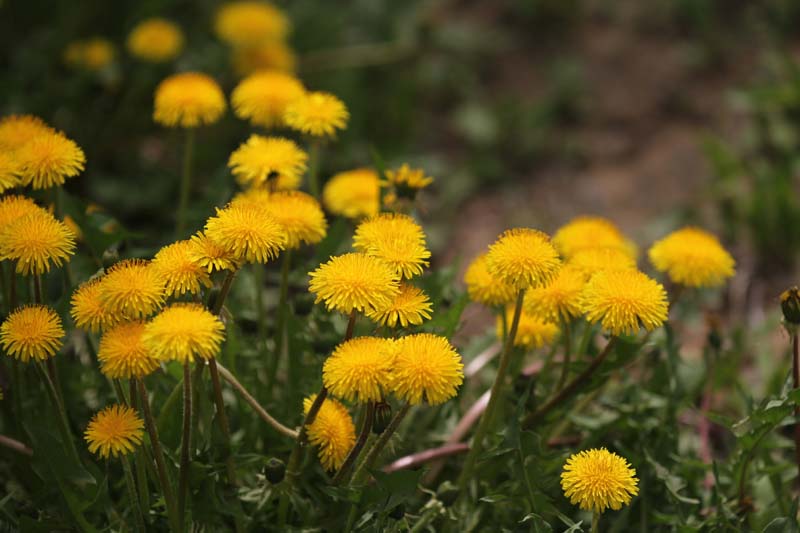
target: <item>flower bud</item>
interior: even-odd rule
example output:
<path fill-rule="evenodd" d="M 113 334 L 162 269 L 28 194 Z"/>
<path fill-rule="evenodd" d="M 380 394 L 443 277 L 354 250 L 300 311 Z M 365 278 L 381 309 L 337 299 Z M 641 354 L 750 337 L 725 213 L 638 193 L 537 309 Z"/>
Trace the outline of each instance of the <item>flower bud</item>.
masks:
<path fill-rule="evenodd" d="M 800 325 L 800 289 L 796 286 L 794 286 L 783 292 L 780 297 L 782 313 L 786 324 L 795 326 Z"/>
<path fill-rule="evenodd" d="M 286 468 L 284 462 L 277 458 L 271 457 L 267 462 L 264 468 L 264 474 L 267 480 L 272 484 L 277 484 L 284 480 Z"/>
<path fill-rule="evenodd" d="M 372 427 L 372 432 L 377 435 L 382 434 L 391 421 L 392 415 L 392 410 L 391 405 L 384 401 L 376 403 Z"/>

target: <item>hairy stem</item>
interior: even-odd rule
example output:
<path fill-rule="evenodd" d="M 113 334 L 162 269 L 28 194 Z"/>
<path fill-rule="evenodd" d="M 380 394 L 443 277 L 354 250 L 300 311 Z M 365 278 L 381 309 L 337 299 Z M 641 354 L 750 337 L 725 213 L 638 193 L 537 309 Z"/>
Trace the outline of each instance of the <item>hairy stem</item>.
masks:
<path fill-rule="evenodd" d="M 191 189 L 192 173 L 192 164 L 195 140 L 195 128 L 187 128 L 184 148 L 182 168 L 182 173 L 179 196 L 179 203 L 177 215 L 176 234 L 176 238 L 180 238 L 182 235 L 186 226 L 187 211 Z"/>

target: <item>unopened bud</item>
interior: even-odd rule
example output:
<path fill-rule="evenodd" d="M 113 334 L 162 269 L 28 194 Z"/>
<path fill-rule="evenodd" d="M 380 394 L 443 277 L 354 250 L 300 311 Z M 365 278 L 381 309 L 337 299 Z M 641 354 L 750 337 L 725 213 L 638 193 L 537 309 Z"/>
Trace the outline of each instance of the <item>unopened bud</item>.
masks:
<path fill-rule="evenodd" d="M 376 404 L 372 427 L 372 432 L 377 435 L 382 434 L 388 426 L 392 417 L 392 410 L 391 405 L 386 402 L 382 401 Z"/>
<path fill-rule="evenodd" d="M 264 468 L 264 474 L 267 480 L 272 484 L 277 484 L 284 480 L 286 468 L 284 462 L 277 458 L 271 457 L 267 462 Z"/>
<path fill-rule="evenodd" d="M 796 286 L 794 286 L 783 292 L 780 297 L 781 303 L 781 307 L 784 319 L 787 324 L 795 326 L 800 325 L 800 289 Z"/>

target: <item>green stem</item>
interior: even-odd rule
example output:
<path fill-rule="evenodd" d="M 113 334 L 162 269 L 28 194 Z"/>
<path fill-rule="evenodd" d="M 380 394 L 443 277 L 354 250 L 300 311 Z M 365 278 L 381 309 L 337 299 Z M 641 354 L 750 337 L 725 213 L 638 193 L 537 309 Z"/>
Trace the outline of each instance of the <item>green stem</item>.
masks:
<path fill-rule="evenodd" d="M 125 481 L 130 500 L 130 504 L 135 521 L 136 530 L 142 533 L 146 531 L 145 523 L 144 519 L 145 513 L 143 509 L 141 500 L 138 496 L 130 464 L 127 457 L 123 455 L 122 458 L 122 463 Z"/>
<path fill-rule="evenodd" d="M 264 281 L 265 265 L 257 263 L 252 264 L 255 286 L 256 319 L 258 340 L 257 343 L 259 357 L 263 354 L 265 348 L 266 338 L 266 327 L 265 320 L 266 314 L 265 310 L 264 287 Z"/>
<path fill-rule="evenodd" d="M 600 529 L 599 528 L 599 524 L 601 515 L 602 514 L 598 512 L 594 512 L 593 515 L 592 520 L 591 533 L 599 533 Z"/>
<path fill-rule="evenodd" d="M 221 285 L 219 294 L 213 304 L 212 313 L 218 316 L 221 312 L 225 301 L 229 293 L 237 272 L 235 269 L 228 272 Z"/>
<path fill-rule="evenodd" d="M 528 429 L 545 416 L 556 406 L 561 405 L 575 393 L 578 391 L 583 384 L 591 379 L 597 369 L 612 350 L 616 343 L 618 337 L 612 337 L 603 350 L 582 373 L 577 376 L 556 394 L 544 405 L 535 411 L 528 414 L 522 422 L 522 427 Z"/>
<path fill-rule="evenodd" d="M 136 472 L 136 480 L 138 483 L 139 496 L 143 509 L 149 509 L 149 492 L 147 479 L 146 462 L 147 458 L 143 446 L 137 449 L 134 461 Z M 135 410 L 139 410 L 138 403 L 138 397 L 136 389 L 136 382 L 135 378 L 129 378 L 129 390 L 130 406 Z"/>
<path fill-rule="evenodd" d="M 791 335 L 792 339 L 793 369 L 793 387 L 796 389 L 800 387 L 800 340 L 796 326 Z M 795 423 L 793 430 L 795 445 L 795 458 L 798 471 L 798 483 L 800 483 L 800 423 Z M 795 405 L 794 410 L 795 418 L 800 414 L 800 406 Z"/>
<path fill-rule="evenodd" d="M 192 430 L 192 378 L 190 364 L 188 360 L 183 366 L 183 411 L 182 434 L 180 457 L 180 463 L 178 497 L 178 516 L 181 527 L 185 526 L 186 499 L 187 500 L 189 476 L 189 471 L 191 460 L 190 452 L 191 448 Z"/>
<path fill-rule="evenodd" d="M 345 481 L 351 468 L 355 463 L 358 457 L 365 445 L 370 434 L 372 428 L 376 406 L 376 402 L 370 401 L 364 407 L 364 417 L 359 435 L 353 447 L 348 454 L 344 462 L 332 480 L 334 484 L 339 484 Z"/>
<path fill-rule="evenodd" d="M 562 331 L 564 350 L 564 356 L 562 370 L 559 380 L 554 390 L 558 391 L 562 389 L 568 376 L 571 359 L 571 329 L 569 320 L 562 319 Z"/>
<path fill-rule="evenodd" d="M 369 469 L 371 469 L 382 451 L 391 438 L 410 409 L 410 402 L 405 402 L 392 419 L 384 431 L 371 447 L 365 458 L 359 466 L 350 485 L 361 483 Z"/>
<path fill-rule="evenodd" d="M 171 529 L 173 533 L 177 533 L 182 530 L 180 521 L 176 513 L 177 509 L 176 507 L 172 489 L 172 485 L 169 478 L 163 451 L 158 434 L 158 430 L 150 409 L 148 396 L 144 383 L 142 379 L 136 379 L 139 395 L 141 402 L 141 409 L 144 416 L 145 426 L 149 435 L 163 496 L 164 498 Z"/>
<path fill-rule="evenodd" d="M 506 340 L 494 382 L 492 386 L 490 399 L 472 440 L 472 445 L 467 457 L 458 481 L 459 491 L 463 494 L 467 484 L 472 477 L 475 466 L 482 449 L 483 440 L 491 427 L 497 406 L 500 398 L 511 356 L 513 345 L 517 332 L 521 314 L 525 290 L 521 289 L 518 293 L 510 330 Z"/>
<path fill-rule="evenodd" d="M 179 206 L 178 208 L 176 230 L 176 238 L 180 238 L 184 231 L 186 224 L 186 217 L 191 187 L 192 175 L 192 163 L 195 140 L 195 128 L 187 128 L 184 149 L 182 171 L 182 176 L 180 186 Z"/>
<path fill-rule="evenodd" d="M 314 198 L 319 199 L 320 195 L 318 179 L 319 162 L 320 154 L 320 141 L 316 138 L 311 141 L 309 149 L 309 185 L 311 193 Z"/>
<path fill-rule="evenodd" d="M 270 385 L 274 385 L 280 359 L 284 357 L 284 344 L 286 324 L 288 313 L 287 303 L 288 299 L 288 279 L 290 270 L 291 258 L 291 250 L 284 251 L 281 268 L 280 290 L 275 338 L 275 352 L 269 367 L 268 382 Z M 296 368 L 287 348 L 286 353 L 286 359 L 288 382 L 290 391 L 294 389 Z"/>
<path fill-rule="evenodd" d="M 584 356 L 588 355 L 588 347 L 594 332 L 594 324 L 588 323 L 588 321 L 585 325 L 584 333 L 583 333 L 577 352 L 579 355 Z"/>
<path fill-rule="evenodd" d="M 218 367 L 215 359 L 211 357 L 208 361 L 211 377 L 219 425 L 223 435 L 226 456 L 226 464 L 227 476 L 229 484 L 233 486 L 237 486 L 235 463 L 232 452 L 231 437 L 229 422 L 227 416 L 223 399 Z"/>
<path fill-rule="evenodd" d="M 41 365 L 37 365 L 41 374 L 50 398 L 55 410 L 59 424 L 59 429 L 71 456 L 76 463 L 80 465 L 80 459 L 72 437 L 66 412 L 64 407 L 59 398 L 54 384 L 47 370 Z"/>

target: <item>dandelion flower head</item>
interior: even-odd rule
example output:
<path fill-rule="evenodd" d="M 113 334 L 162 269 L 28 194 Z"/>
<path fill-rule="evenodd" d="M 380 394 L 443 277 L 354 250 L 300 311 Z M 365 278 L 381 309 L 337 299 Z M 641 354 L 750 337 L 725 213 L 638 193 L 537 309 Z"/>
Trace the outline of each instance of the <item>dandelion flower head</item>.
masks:
<path fill-rule="evenodd" d="M 285 124 L 293 129 L 314 137 L 333 137 L 337 130 L 342 130 L 346 127 L 349 117 L 349 113 L 344 103 L 335 96 L 324 92 L 309 92 L 295 99 L 286 106 L 284 118 Z"/>
<path fill-rule="evenodd" d="M 546 320 L 541 316 L 537 314 L 528 312 L 523 310 L 520 316 L 517 332 L 514 341 L 514 345 L 530 349 L 540 348 L 546 345 L 552 344 L 559 332 L 559 327 L 555 324 Z M 510 329 L 514 313 L 513 307 L 509 307 L 505 310 L 506 316 L 505 326 Z M 498 339 L 504 338 L 503 333 L 504 322 L 499 316 L 496 321 L 496 330 Z"/>
<path fill-rule="evenodd" d="M 196 72 L 185 72 L 170 76 L 162 81 L 156 88 L 153 117 L 154 121 L 164 126 L 173 127 L 192 128 L 217 122 L 222 115 L 226 108 L 225 97 L 220 87 L 214 79 L 207 75 Z"/>
<path fill-rule="evenodd" d="M 259 1 L 241 0 L 224 3 L 217 11 L 214 24 L 217 37 L 224 42 L 236 47 L 248 47 L 263 43 L 283 40 L 289 32 L 290 26 L 288 18 L 281 10 L 269 3 Z"/>
<path fill-rule="evenodd" d="M 20 172 L 21 174 L 21 165 L 11 151 L 0 151 L 0 193 L 21 185 Z"/>
<path fill-rule="evenodd" d="M 191 237 L 190 241 L 192 245 L 190 252 L 191 259 L 207 271 L 209 274 L 216 271 L 229 270 L 234 270 L 239 267 L 232 254 L 223 247 L 207 237 L 204 232 L 199 232 Z"/>
<path fill-rule="evenodd" d="M 9 195 L 0 198 L 0 233 L 17 220 L 33 213 L 46 214 L 50 213 L 39 206 L 29 197 L 18 195 Z"/>
<path fill-rule="evenodd" d="M 303 85 L 296 77 L 282 72 L 274 71 L 263 71 L 254 73 L 243 80 L 235 87 L 231 96 L 231 103 L 237 117 L 247 120 L 254 126 L 274 127 L 283 125 L 283 118 L 288 104 L 306 93 Z"/>
<path fill-rule="evenodd" d="M 323 467 L 328 471 L 332 471 L 341 467 L 347 455 L 355 443 L 355 427 L 352 418 L 344 405 L 332 398 L 325 398 L 313 422 L 308 427 L 309 442 L 318 448 L 318 456 Z M 308 413 L 316 396 L 310 396 L 303 401 L 304 413 Z"/>
<path fill-rule="evenodd" d="M 413 405 L 421 403 L 424 399 L 430 406 L 443 403 L 456 395 L 458 387 L 463 383 L 463 366 L 461 357 L 445 337 L 427 333 L 404 336 L 395 342 L 396 353 L 393 371 L 393 390 L 395 395 Z"/>
<path fill-rule="evenodd" d="M 100 297 L 102 304 L 108 311 L 115 322 L 125 319 L 129 320 L 145 318 L 154 313 L 163 305 L 165 298 L 165 283 L 153 266 L 151 262 L 138 259 L 130 259 L 119 262 L 110 267 L 100 283 Z"/>
<path fill-rule="evenodd" d="M 413 325 L 421 325 L 423 321 L 431 319 L 432 305 L 427 295 L 419 288 L 407 283 L 401 283 L 399 292 L 389 306 L 371 309 L 366 312 L 367 317 L 379 324 L 393 328 L 399 325 L 404 328 Z"/>
<path fill-rule="evenodd" d="M 603 329 L 614 335 L 635 334 L 642 327 L 649 331 L 661 326 L 668 316 L 668 305 L 666 291 L 662 285 L 641 272 L 634 270 L 612 270 L 599 272 L 590 279 L 584 289 L 581 299 L 581 303 L 588 321 L 592 323 L 600 322 Z"/>
<path fill-rule="evenodd" d="M 44 189 L 65 184 L 66 179 L 77 176 L 84 168 L 86 161 L 84 153 L 76 143 L 61 133 L 54 130 L 47 130 L 35 136 L 15 151 L 15 157 L 19 165 L 20 179 L 23 185 L 30 186 L 34 189 Z"/>
<path fill-rule="evenodd" d="M 411 168 L 408 164 L 404 164 L 397 169 L 386 171 L 386 179 L 384 184 L 392 186 L 399 192 L 408 191 L 414 191 L 425 188 L 434 181 L 432 177 L 426 176 L 425 171 L 420 168 Z"/>
<path fill-rule="evenodd" d="M 588 216 L 581 216 L 574 219 L 556 231 L 553 237 L 553 243 L 564 258 L 570 259 L 578 250 L 587 248 L 604 247 L 613 247 L 622 248 L 635 258 L 635 248 L 612 222 L 602 217 Z"/>
<path fill-rule="evenodd" d="M 655 243 L 650 249 L 648 254 L 651 262 L 658 271 L 666 272 L 672 282 L 690 287 L 713 287 L 721 285 L 735 273 L 735 262 L 731 255 L 726 251 L 715 236 L 699 228 L 693 227 L 685 227 L 670 234 Z"/>
<path fill-rule="evenodd" d="M 561 261 L 548 236 L 540 231 L 526 228 L 515 228 L 504 232 L 489 248 L 487 256 L 487 266 L 490 274 L 506 284 L 513 286 L 517 290 L 546 285 L 553 279 L 561 266 Z"/>
<path fill-rule="evenodd" d="M 182 51 L 185 39 L 182 31 L 176 24 L 166 19 L 156 17 L 142 21 L 133 28 L 127 39 L 127 47 L 132 55 L 147 62 L 160 63 L 170 61 L 177 57 Z"/>
<path fill-rule="evenodd" d="M 92 418 L 85 431 L 84 437 L 88 445 L 89 451 L 98 455 L 103 458 L 123 456 L 134 451 L 142 442 L 144 423 L 133 408 L 122 405 L 112 405 L 99 412 Z"/>
<path fill-rule="evenodd" d="M 511 285 L 493 276 L 489 273 L 487 261 L 487 254 L 484 253 L 476 257 L 469 265 L 464 275 L 464 281 L 469 296 L 472 301 L 491 307 L 503 305 L 514 301 L 516 293 L 516 289 Z"/>
<path fill-rule="evenodd" d="M 159 363 L 146 347 L 143 341 L 143 335 L 146 324 L 142 321 L 132 321 L 119 324 L 108 330 L 101 337 L 97 354 L 102 373 L 111 379 L 123 379 L 140 378 L 148 375 L 158 368 Z"/>
<path fill-rule="evenodd" d="M 53 357 L 62 345 L 62 340 L 65 334 L 60 318 L 52 308 L 41 305 L 28 305 L 17 309 L 10 314 L 0 327 L 0 344 L 8 355 L 24 363 L 31 359 L 44 360 Z"/>
<path fill-rule="evenodd" d="M 349 401 L 355 400 L 361 403 L 381 400 L 390 389 L 392 367 L 394 360 L 394 342 L 389 339 L 374 337 L 358 337 L 340 344 L 325 362 L 323 368 L 323 383 L 333 395 Z"/>
<path fill-rule="evenodd" d="M 238 182 L 243 186 L 271 188 L 275 190 L 295 189 L 299 187 L 303 174 L 307 167 L 308 156 L 293 140 L 277 137 L 269 137 L 253 134 L 230 155 L 228 165 Z"/>
<path fill-rule="evenodd" d="M 526 292 L 524 302 L 526 313 L 536 314 L 551 322 L 557 323 L 561 320 L 568 321 L 582 314 L 580 299 L 587 279 L 586 275 L 580 270 L 568 264 L 562 268 L 551 282 L 545 286 L 532 289 Z"/>
<path fill-rule="evenodd" d="M 73 293 L 71 297 L 71 315 L 76 326 L 88 332 L 95 333 L 114 324 L 116 322 L 115 318 L 105 306 L 101 297 L 101 291 L 100 278 L 95 278 L 80 285 Z"/>
<path fill-rule="evenodd" d="M 582 451 L 572 455 L 568 458 L 561 476 L 561 485 L 565 495 L 573 505 L 577 505 L 584 510 L 601 513 L 608 509 L 619 510 L 624 505 L 628 505 L 633 497 L 638 494 L 636 472 L 624 458 L 603 448 Z"/>
<path fill-rule="evenodd" d="M 325 184 L 322 195 L 323 204 L 330 213 L 352 219 L 373 216 L 379 212 L 380 206 L 380 180 L 374 169 L 362 168 L 336 174 Z"/>
<path fill-rule="evenodd" d="M 205 226 L 205 235 L 219 246 L 231 254 L 237 262 L 266 263 L 275 258 L 286 246 L 287 238 L 285 229 L 272 217 L 266 213 L 264 209 L 253 206 L 229 205 L 222 209 L 217 209 L 217 215 L 208 219 Z"/>
<path fill-rule="evenodd" d="M 316 303 L 324 302 L 328 310 L 336 310 L 349 315 L 352 310 L 365 311 L 390 305 L 399 292 L 399 280 L 394 269 L 379 259 L 360 253 L 350 253 L 333 257 L 310 274 L 309 290 L 316 295 Z"/>
<path fill-rule="evenodd" d="M 88 39 L 75 41 L 68 44 L 64 53 L 64 60 L 70 67 L 92 71 L 99 71 L 107 67 L 113 62 L 116 52 L 113 44 L 107 39 L 100 37 L 93 37 Z"/>
<path fill-rule="evenodd" d="M 31 115 L 11 115 L 0 119 L 0 146 L 3 150 L 14 151 L 26 144 L 35 137 L 45 133 L 52 133 L 54 130 L 38 117 Z"/>
<path fill-rule="evenodd" d="M 52 265 L 59 267 L 67 262 L 74 253 L 75 249 L 75 234 L 62 222 L 57 220 L 48 212 L 37 208 L 30 213 L 9 223 L 0 230 L 0 259 L 12 260 L 16 262 L 16 272 L 25 275 L 38 275 L 48 272 Z"/>
<path fill-rule="evenodd" d="M 593 247 L 591 248 L 584 248 L 577 251 L 567 260 L 567 264 L 589 277 L 600 271 L 611 270 L 635 270 L 637 267 L 636 262 L 627 251 L 618 247 Z"/>
<path fill-rule="evenodd" d="M 377 215 L 360 223 L 356 229 L 352 246 L 357 250 L 380 259 L 392 266 L 401 277 L 408 279 L 423 272 L 424 267 L 428 267 L 431 254 L 426 248 L 425 237 L 423 230 L 410 216 L 402 214 L 387 213 Z"/>
<path fill-rule="evenodd" d="M 197 359 L 211 359 L 219 354 L 224 336 L 224 326 L 220 320 L 200 304 L 190 303 L 175 303 L 164 309 L 147 323 L 143 335 L 143 343 L 153 356 L 161 360 L 175 360 L 184 365 Z"/>
<path fill-rule="evenodd" d="M 199 294 L 202 286 L 209 288 L 212 284 L 207 270 L 200 265 L 193 255 L 194 246 L 190 240 L 181 240 L 164 247 L 153 257 L 152 267 L 164 281 L 167 296 L 180 296 L 187 293 L 194 294 Z"/>
<path fill-rule="evenodd" d="M 303 244 L 315 244 L 319 242 L 325 237 L 327 229 L 327 222 L 319 202 L 311 196 L 301 191 L 287 191 L 272 193 L 257 189 L 252 189 L 233 198 L 231 203 L 236 206 L 238 202 L 255 201 L 284 228 L 287 240 L 286 249 L 297 249 Z"/>

